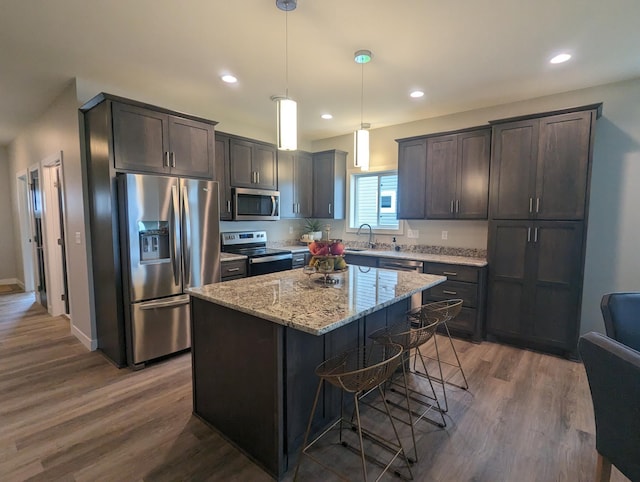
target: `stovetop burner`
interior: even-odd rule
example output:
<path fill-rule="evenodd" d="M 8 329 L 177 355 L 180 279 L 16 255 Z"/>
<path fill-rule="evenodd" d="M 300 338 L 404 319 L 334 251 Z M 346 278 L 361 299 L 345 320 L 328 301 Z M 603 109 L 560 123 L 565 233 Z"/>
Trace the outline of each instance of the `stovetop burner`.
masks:
<path fill-rule="evenodd" d="M 246 248 L 236 247 L 225 249 L 225 252 L 244 255 L 250 257 L 257 257 L 268 256 L 276 254 L 284 254 L 291 252 L 287 250 L 268 248 L 264 247 L 250 247 Z"/>

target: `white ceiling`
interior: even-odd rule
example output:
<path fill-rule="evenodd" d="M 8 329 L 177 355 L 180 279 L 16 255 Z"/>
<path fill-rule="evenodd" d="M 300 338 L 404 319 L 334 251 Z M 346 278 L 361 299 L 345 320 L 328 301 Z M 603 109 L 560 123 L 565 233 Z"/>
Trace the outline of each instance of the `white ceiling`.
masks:
<path fill-rule="evenodd" d="M 365 48 L 374 52 L 373 61 L 364 67 L 364 120 L 373 128 L 576 89 L 640 76 L 640 0 L 298 0 L 298 8 L 286 15 L 270 0 L 0 0 L 0 145 L 10 142 L 25 125 L 39 115 L 74 77 L 116 87 L 121 91 L 140 92 L 139 101 L 163 100 L 163 106 L 209 117 L 222 122 L 246 123 L 268 130 L 274 124 L 275 106 L 270 97 L 285 91 L 285 19 L 288 15 L 289 61 L 289 95 L 298 101 L 300 136 L 308 141 L 348 133 L 360 124 L 361 67 L 352 60 L 354 51 Z M 569 51 L 574 57 L 567 64 L 551 65 L 547 61 L 559 51 Z M 240 79 L 235 87 L 222 83 L 218 76 L 230 71 Z M 407 96 L 414 87 L 425 90 L 425 98 L 414 100 Z M 334 114 L 330 122 L 319 118 L 324 111 Z"/>

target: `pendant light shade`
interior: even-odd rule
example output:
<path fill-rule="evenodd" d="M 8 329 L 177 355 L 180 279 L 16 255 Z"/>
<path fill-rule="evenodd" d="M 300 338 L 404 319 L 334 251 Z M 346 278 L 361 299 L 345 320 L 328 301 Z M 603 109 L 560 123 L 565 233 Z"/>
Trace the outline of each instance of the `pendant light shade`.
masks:
<path fill-rule="evenodd" d="M 287 97 L 276 98 L 277 108 L 277 146 L 279 150 L 286 150 L 288 151 L 297 150 L 297 102 Z"/>
<path fill-rule="evenodd" d="M 368 129 L 371 125 L 363 123 L 364 95 L 364 64 L 370 62 L 373 54 L 367 50 L 360 50 L 354 53 L 354 61 L 362 66 L 361 74 L 361 124 L 359 129 L 354 132 L 354 167 L 359 168 L 363 171 L 369 171 L 369 133 Z"/>
<path fill-rule="evenodd" d="M 285 11 L 285 96 L 272 96 L 271 99 L 277 102 L 277 148 L 280 150 L 286 150 L 288 151 L 297 150 L 297 103 L 289 97 L 288 90 L 288 12 L 295 9 L 297 5 L 297 0 L 276 0 L 276 6 L 281 10 Z"/>
<path fill-rule="evenodd" d="M 365 124 L 363 124 L 360 129 L 356 130 L 354 134 L 354 166 L 361 169 L 363 171 L 369 171 L 369 132 L 367 129 Z"/>

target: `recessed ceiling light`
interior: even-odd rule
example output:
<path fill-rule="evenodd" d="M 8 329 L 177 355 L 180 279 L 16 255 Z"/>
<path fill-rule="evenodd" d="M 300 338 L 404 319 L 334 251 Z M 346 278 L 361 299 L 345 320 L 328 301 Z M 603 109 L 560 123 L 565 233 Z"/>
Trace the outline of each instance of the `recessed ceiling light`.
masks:
<path fill-rule="evenodd" d="M 419 90 L 415 90 L 410 93 L 410 97 L 415 98 L 419 98 L 424 96 L 424 92 Z"/>
<path fill-rule="evenodd" d="M 224 82 L 229 83 L 235 83 L 237 82 L 237 78 L 234 76 L 230 74 L 224 74 L 226 75 L 222 75 L 221 78 Z"/>
<path fill-rule="evenodd" d="M 568 61 L 571 57 L 571 55 L 567 53 L 562 53 L 553 57 L 550 61 L 550 63 L 555 64 L 563 63 L 564 62 Z"/>
<path fill-rule="evenodd" d="M 330 114 L 326 113 L 321 115 L 321 118 L 327 120 L 331 119 L 334 117 Z"/>

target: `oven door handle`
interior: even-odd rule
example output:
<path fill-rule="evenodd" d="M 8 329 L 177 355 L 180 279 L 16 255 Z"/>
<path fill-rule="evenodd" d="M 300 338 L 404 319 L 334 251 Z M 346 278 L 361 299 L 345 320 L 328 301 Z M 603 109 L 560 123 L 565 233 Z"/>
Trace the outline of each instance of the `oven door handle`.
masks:
<path fill-rule="evenodd" d="M 290 259 L 292 258 L 292 253 L 281 254 L 253 258 L 249 258 L 249 264 L 257 264 L 275 261 Z"/>

